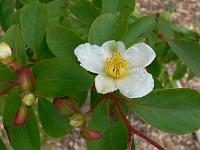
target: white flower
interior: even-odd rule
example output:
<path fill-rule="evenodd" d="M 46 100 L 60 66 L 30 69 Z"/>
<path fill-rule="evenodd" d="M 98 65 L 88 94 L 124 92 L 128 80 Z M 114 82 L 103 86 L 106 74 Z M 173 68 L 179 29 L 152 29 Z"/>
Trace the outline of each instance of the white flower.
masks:
<path fill-rule="evenodd" d="M 11 49 L 7 43 L 3 42 L 1 42 L 0 45 L 0 60 L 4 60 L 12 55 L 12 53 Z"/>
<path fill-rule="evenodd" d="M 88 43 L 82 44 L 78 46 L 75 50 L 75 54 L 80 62 L 80 65 L 88 71 L 98 74 L 95 79 L 95 86 L 98 93 L 106 94 L 114 91 L 119 89 L 122 94 L 129 98 L 133 98 L 142 97 L 146 95 L 153 90 L 154 85 L 154 81 L 152 75 L 148 73 L 144 68 L 149 65 L 154 59 L 156 55 L 152 48 L 144 43 L 139 43 L 134 45 L 126 50 L 125 45 L 120 41 L 106 41 L 101 47 L 96 45 L 92 45 Z"/>

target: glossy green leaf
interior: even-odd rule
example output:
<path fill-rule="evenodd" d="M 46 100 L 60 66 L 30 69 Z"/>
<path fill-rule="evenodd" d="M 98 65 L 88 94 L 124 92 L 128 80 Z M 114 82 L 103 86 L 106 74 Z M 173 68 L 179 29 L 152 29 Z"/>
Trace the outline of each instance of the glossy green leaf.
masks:
<path fill-rule="evenodd" d="M 40 99 L 38 103 L 38 108 L 40 120 L 43 128 L 48 134 L 49 135 L 53 137 L 60 137 L 65 135 L 70 129 L 69 118 L 66 118 L 59 113 L 56 109 L 56 108 L 52 103 L 47 100 L 43 99 Z"/>
<path fill-rule="evenodd" d="M 11 72 L 5 65 L 1 64 L 0 65 L 0 73 L 1 71 L 0 76 L 0 81 L 9 80 L 15 80 L 16 79 L 16 75 L 15 77 L 14 73 Z"/>
<path fill-rule="evenodd" d="M 200 45 L 196 43 L 186 40 L 182 40 L 174 39 L 173 41 L 172 39 L 170 43 L 169 41 L 169 44 L 172 49 L 184 64 L 191 68 L 194 73 L 198 76 L 200 76 Z"/>
<path fill-rule="evenodd" d="M 49 59 L 51 60 L 46 60 L 39 63 L 33 68 L 33 70 L 36 80 L 36 89 L 35 91 L 37 95 L 51 97 L 58 97 L 70 95 L 81 92 L 86 92 L 92 85 L 94 81 L 94 78 L 85 70 L 78 65 L 71 62 L 63 59 Z"/>
<path fill-rule="evenodd" d="M 158 20 L 158 25 L 160 33 L 161 34 L 165 36 L 167 38 L 173 38 L 174 36 L 173 30 L 171 24 L 171 22 L 166 19 L 162 17 L 161 16 Z"/>
<path fill-rule="evenodd" d="M 116 14 L 118 12 L 123 16 L 127 16 L 131 14 L 131 12 L 133 12 L 135 5 L 135 0 L 102 0 L 102 9 L 103 13 L 109 13 Z"/>
<path fill-rule="evenodd" d="M 158 77 L 161 71 L 161 67 L 157 59 L 153 59 L 155 60 L 147 67 L 147 71 L 153 75 L 154 77 Z"/>
<path fill-rule="evenodd" d="M 120 15 L 126 16 L 130 15 L 134 10 L 135 6 L 135 0 L 119 0 L 118 8 L 120 13 L 122 14 Z"/>
<path fill-rule="evenodd" d="M 21 0 L 19 1 L 23 4 L 27 4 L 35 1 L 36 0 Z"/>
<path fill-rule="evenodd" d="M 114 150 L 125 150 L 127 147 L 127 141 L 128 133 L 127 129 L 125 125 L 119 115 L 117 120 L 113 120 L 108 116 L 107 107 L 108 109 L 109 100 L 108 102 L 102 103 L 95 111 L 89 123 L 89 128 L 100 131 L 102 135 L 101 139 L 97 141 L 88 141 L 88 150 L 107 150 L 105 149 Z"/>
<path fill-rule="evenodd" d="M 47 4 L 48 14 L 49 18 L 57 17 L 61 17 L 64 13 L 64 11 L 65 5 L 66 5 L 64 0 L 58 0 L 50 2 Z"/>
<path fill-rule="evenodd" d="M 97 7 L 87 0 L 74 0 L 74 1 L 70 7 L 70 9 L 73 14 L 74 15 L 78 18 L 90 24 L 100 13 L 100 12 L 97 8 Z"/>
<path fill-rule="evenodd" d="M 93 2 L 95 5 L 96 6 L 99 8 L 102 8 L 102 0 L 93 0 Z"/>
<path fill-rule="evenodd" d="M 0 137 L 0 150 L 7 150 L 7 148 L 5 144 L 4 143 Z"/>
<path fill-rule="evenodd" d="M 31 109 L 29 112 L 29 118 L 27 123 L 23 126 L 14 126 L 13 124 L 13 120 L 20 104 L 19 95 L 19 91 L 18 87 L 14 87 L 16 88 L 13 88 L 9 94 L 9 95 L 6 100 L 6 103 L 4 108 L 3 119 L 3 123 L 9 137 L 11 143 L 15 150 L 39 150 L 40 148 L 40 137 L 36 119 L 34 112 Z"/>
<path fill-rule="evenodd" d="M 184 64 L 178 63 L 177 62 L 176 70 L 173 75 L 173 79 L 178 80 L 182 78 L 185 74 L 187 72 L 187 68 Z"/>
<path fill-rule="evenodd" d="M 115 16 L 111 14 L 104 14 L 96 18 L 92 25 L 90 29 L 89 36 L 89 43 L 94 44 L 100 45 L 106 41 L 111 40 L 120 40 L 122 36 L 127 30 L 127 22 L 123 18 Z"/>
<path fill-rule="evenodd" d="M 4 115 L 3 114 L 3 111 L 6 100 L 6 96 L 0 96 L 0 116 Z"/>
<path fill-rule="evenodd" d="M 46 38 L 44 38 L 43 41 L 37 51 L 38 53 L 38 58 L 39 60 L 48 59 L 55 58 L 55 57 L 49 48 L 46 41 Z"/>
<path fill-rule="evenodd" d="M 50 49 L 54 55 L 58 57 L 67 59 L 72 60 L 70 59 L 75 59 L 74 50 L 75 48 L 83 42 L 75 33 L 68 29 L 62 27 L 58 27 L 59 26 L 55 27 L 49 27 L 47 30 L 47 43 Z"/>
<path fill-rule="evenodd" d="M 112 14 L 116 13 L 118 8 L 119 0 L 102 0 L 102 9 L 103 13 L 112 13 Z"/>
<path fill-rule="evenodd" d="M 163 131 L 164 131 L 177 134 L 184 134 L 192 132 L 200 128 L 200 94 L 197 92 L 193 90 L 189 89 L 162 89 L 164 90 L 159 90 L 155 91 L 148 95 L 142 98 L 137 99 L 134 101 L 138 104 L 136 105 L 129 105 L 132 110 L 137 113 L 140 118 L 146 122 L 159 129 Z"/>
<path fill-rule="evenodd" d="M 21 8 L 20 10 L 16 10 L 11 17 L 10 22 L 11 25 L 20 24 L 20 16 Z"/>
<path fill-rule="evenodd" d="M 0 3 L 0 23 L 4 31 L 5 31 L 9 28 L 10 24 L 10 19 L 11 17 L 14 12 L 14 8 L 15 4 L 14 0 L 1 0 Z"/>
<path fill-rule="evenodd" d="M 141 18 L 140 18 L 133 23 L 130 27 L 127 33 L 125 34 L 124 35 L 122 39 L 122 42 L 123 40 L 126 44 L 127 43 L 137 38 L 141 35 L 147 32 L 152 30 L 156 25 L 156 21 L 154 16 L 146 16 Z"/>
<path fill-rule="evenodd" d="M 16 49 L 16 58 L 19 60 L 20 64 L 22 67 L 25 66 L 26 62 L 26 56 L 25 43 L 23 39 L 23 37 L 21 31 L 19 27 L 19 25 L 14 25 L 10 27 L 7 31 L 3 39 L 3 40 L 7 42 L 10 46 L 11 47 Z"/>
<path fill-rule="evenodd" d="M 29 47 L 35 50 L 39 47 L 45 35 L 45 27 L 47 22 L 48 16 L 47 9 L 46 5 L 38 2 L 33 2 L 35 3 L 31 3 L 24 6 L 21 11 L 20 22 L 21 27 L 23 36 Z"/>

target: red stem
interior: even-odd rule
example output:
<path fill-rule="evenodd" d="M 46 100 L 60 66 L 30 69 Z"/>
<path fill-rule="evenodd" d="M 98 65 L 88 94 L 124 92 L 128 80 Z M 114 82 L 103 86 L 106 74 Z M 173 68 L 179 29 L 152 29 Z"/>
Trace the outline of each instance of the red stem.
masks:
<path fill-rule="evenodd" d="M 9 84 L 6 88 L 1 91 L 0 92 L 0 96 L 2 96 L 4 94 L 10 89 L 16 85 L 17 85 L 17 81 L 12 82 L 14 83 Z"/>
<path fill-rule="evenodd" d="M 0 80 L 0 83 L 4 83 L 13 82 L 13 80 Z"/>
<path fill-rule="evenodd" d="M 89 115 L 94 112 L 97 107 L 102 103 L 106 101 L 106 99 L 104 99 L 100 101 L 95 104 L 94 107 L 91 108 L 86 114 L 86 116 Z"/>
<path fill-rule="evenodd" d="M 131 131 L 129 131 L 128 136 L 128 147 L 127 145 L 128 149 L 126 150 L 131 150 L 132 146 L 132 136 L 133 136 Z"/>
<path fill-rule="evenodd" d="M 161 150 L 165 150 L 164 148 L 151 139 L 141 132 L 135 129 L 131 126 L 124 113 L 120 106 L 119 101 L 119 99 L 115 99 L 114 101 L 116 105 L 117 109 L 119 112 L 121 116 L 129 131 L 133 132 L 132 133 L 137 135 L 141 137 L 153 145 L 158 149 Z"/>
<path fill-rule="evenodd" d="M 164 37 L 165 36 L 161 34 L 159 35 L 158 36 L 158 37 L 168 43 L 170 43 L 172 42 L 168 39 Z"/>
<path fill-rule="evenodd" d="M 144 104 L 140 104 L 136 102 L 127 100 L 124 98 L 123 97 L 119 97 L 111 93 L 109 95 L 115 99 L 117 99 L 127 104 L 134 104 L 140 106 L 146 106 Z"/>

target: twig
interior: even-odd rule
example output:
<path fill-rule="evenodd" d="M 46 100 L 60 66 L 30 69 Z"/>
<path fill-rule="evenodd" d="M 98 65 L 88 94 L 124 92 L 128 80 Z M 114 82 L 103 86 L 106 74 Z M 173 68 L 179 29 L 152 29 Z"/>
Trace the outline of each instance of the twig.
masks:
<path fill-rule="evenodd" d="M 0 92 L 0 96 L 1 96 L 7 92 L 7 91 L 19 83 L 16 81 L 15 81 L 9 85 L 4 89 L 1 91 Z"/>
<path fill-rule="evenodd" d="M 127 150 L 131 150 L 132 146 L 132 138 L 133 136 L 131 131 L 129 131 L 128 136 L 128 141 Z"/>
<path fill-rule="evenodd" d="M 114 99 L 114 103 L 116 104 L 117 109 L 120 114 L 120 115 L 122 118 L 129 131 L 133 132 L 132 133 L 137 135 L 141 137 L 153 145 L 158 149 L 161 150 L 165 150 L 164 148 L 154 141 L 141 132 L 135 129 L 131 126 L 124 113 L 120 106 L 119 101 L 119 99 Z"/>

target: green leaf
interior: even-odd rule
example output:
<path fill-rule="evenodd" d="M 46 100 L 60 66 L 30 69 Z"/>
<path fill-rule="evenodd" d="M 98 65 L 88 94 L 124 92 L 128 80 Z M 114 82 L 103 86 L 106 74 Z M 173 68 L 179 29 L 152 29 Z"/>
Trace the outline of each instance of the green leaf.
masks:
<path fill-rule="evenodd" d="M 115 16 L 111 14 L 104 14 L 96 18 L 91 27 L 89 33 L 89 43 L 94 44 L 100 45 L 106 41 L 111 40 L 120 40 L 122 36 L 127 30 L 127 21 L 124 19 L 120 17 Z"/>
<path fill-rule="evenodd" d="M 158 77 L 159 76 L 161 71 L 161 67 L 157 59 L 153 59 L 155 60 L 147 67 L 147 71 L 153 75 L 154 77 Z"/>
<path fill-rule="evenodd" d="M 176 70 L 173 75 L 173 79 L 178 80 L 182 78 L 185 74 L 187 71 L 187 67 L 183 64 L 181 63 L 177 63 L 176 68 Z"/>
<path fill-rule="evenodd" d="M 80 106 L 82 106 L 87 98 L 88 94 L 88 92 L 82 92 L 80 93 L 76 93 L 71 95 L 71 97 L 75 98 L 79 105 Z"/>
<path fill-rule="evenodd" d="M 60 16 L 64 15 L 64 11 L 65 5 L 66 5 L 64 0 L 57 0 L 55 1 L 50 2 L 47 4 L 48 14 L 49 18 L 58 17 L 62 17 Z"/>
<path fill-rule="evenodd" d="M 93 22 L 92 21 L 100 14 L 100 12 L 97 8 L 97 7 L 87 0 L 75 0 L 72 4 L 71 6 L 70 4 L 70 9 L 73 14 L 74 15 L 78 18 L 84 21 L 89 24 Z"/>
<path fill-rule="evenodd" d="M 174 39 L 173 41 L 172 39 L 170 43 L 169 41 L 169 44 L 172 49 L 184 64 L 191 68 L 192 71 L 198 76 L 200 76 L 200 59 L 200 45 L 196 43 L 192 42 L 191 41 Z"/>
<path fill-rule="evenodd" d="M 38 49 L 38 58 L 39 60 L 48 59 L 55 58 L 55 57 L 50 50 L 47 44 L 46 39 L 45 37 L 43 40 L 43 41 Z"/>
<path fill-rule="evenodd" d="M 119 0 L 119 4 L 118 8 L 120 13 L 122 13 L 120 14 L 124 16 L 128 16 L 134 11 L 135 5 L 135 0 Z"/>
<path fill-rule="evenodd" d="M 137 38 L 141 35 L 149 31 L 153 30 L 153 29 L 156 25 L 156 21 L 154 16 L 147 16 L 140 18 L 133 23 L 130 27 L 127 33 L 123 36 L 122 41 L 125 41 L 123 42 L 127 43 Z"/>
<path fill-rule="evenodd" d="M 6 96 L 0 96 L 0 116 L 4 115 L 3 114 L 3 111 L 6 100 Z"/>
<path fill-rule="evenodd" d="M 24 5 L 35 1 L 36 0 L 20 0 L 21 3 L 24 4 Z"/>
<path fill-rule="evenodd" d="M 100 131 L 102 135 L 101 139 L 97 141 L 88 141 L 88 150 L 107 150 L 105 149 L 114 150 L 125 150 L 127 147 L 127 141 L 128 133 L 127 129 L 125 125 L 119 116 L 118 115 L 118 120 L 112 120 L 108 115 L 108 111 L 107 113 L 108 107 L 108 105 L 112 102 L 108 101 L 107 102 L 100 104 L 100 105 L 95 111 L 89 123 L 89 128 Z"/>
<path fill-rule="evenodd" d="M 49 27 L 47 30 L 47 43 L 50 49 L 55 56 L 62 58 L 68 59 L 70 60 L 75 59 L 74 50 L 75 48 L 83 42 L 75 33 L 68 29 L 61 27 Z"/>
<path fill-rule="evenodd" d="M 112 14 L 116 13 L 118 8 L 119 0 L 102 0 L 102 9 L 103 13 L 112 13 Z"/>
<path fill-rule="evenodd" d="M 130 15 L 133 11 L 135 7 L 135 0 L 102 0 L 102 9 L 103 13 L 110 13 L 115 14 L 119 11 L 122 16 L 126 16 Z"/>
<path fill-rule="evenodd" d="M 160 17 L 158 20 L 158 25 L 160 33 L 161 34 L 165 36 L 167 38 L 173 38 L 174 36 L 173 30 L 171 24 L 171 22 L 170 22 L 163 17 Z"/>
<path fill-rule="evenodd" d="M 45 27 L 47 22 L 48 16 L 47 9 L 46 5 L 38 2 L 34 2 L 26 5 L 22 8 L 20 18 L 20 23 L 22 31 L 23 36 L 29 47 L 35 50 L 39 47 L 45 35 Z"/>
<path fill-rule="evenodd" d="M 0 149 L 3 150 L 7 150 L 7 147 L 6 146 L 3 142 L 1 138 L 0 139 Z"/>
<path fill-rule="evenodd" d="M 1 71 L 0 76 L 0 81 L 9 80 L 15 80 L 16 78 L 16 77 L 5 65 L 1 64 L 0 65 L 0 73 Z"/>
<path fill-rule="evenodd" d="M 25 42 L 24 42 L 22 34 L 20 29 L 18 25 L 14 25 L 10 27 L 7 31 L 3 39 L 3 40 L 7 42 L 10 46 L 11 47 L 16 49 L 16 58 L 19 60 L 21 67 L 25 66 L 26 62 L 26 57 Z"/>
<path fill-rule="evenodd" d="M 14 8 L 15 4 L 14 0 L 1 0 L 0 3 L 0 23 L 4 31 L 8 30 L 6 29 L 9 28 L 10 24 L 10 19 L 12 15 L 14 12 Z"/>
<path fill-rule="evenodd" d="M 13 124 L 13 120 L 20 104 L 19 95 L 19 89 L 20 88 L 16 87 L 12 89 L 7 98 L 6 103 L 4 108 L 3 119 L 3 123 L 9 137 L 11 143 L 15 150 L 39 150 L 40 148 L 40 137 L 36 119 L 34 112 L 31 109 L 29 112 L 29 118 L 27 123 L 23 126 L 14 126 Z"/>
<path fill-rule="evenodd" d="M 33 68 L 33 70 L 36 80 L 36 87 L 35 91 L 37 95 L 51 97 L 57 97 L 66 96 L 82 92 L 86 92 L 92 85 L 94 81 L 94 78 L 86 71 L 78 65 L 66 60 L 62 59 L 49 59 L 51 60 L 46 60 L 39 63 Z"/>
<path fill-rule="evenodd" d="M 67 133 L 68 133 L 70 129 L 69 118 L 66 118 L 63 116 L 58 112 L 57 111 L 55 107 L 52 103 L 47 100 L 43 99 L 40 99 L 38 103 L 39 103 L 38 106 L 39 115 L 41 122 L 43 128 L 48 134 L 49 135 L 53 137 L 59 137 L 63 136 Z"/>
<path fill-rule="evenodd" d="M 129 105 L 132 110 L 137 113 L 140 118 L 155 127 L 163 131 L 164 131 L 176 134 L 183 134 L 190 133 L 200 128 L 200 94 L 197 92 L 193 90 L 189 89 L 162 89 L 164 90 L 159 90 L 155 91 L 148 95 L 142 98 L 140 98 L 134 101 L 138 104 L 134 105 Z"/>
<path fill-rule="evenodd" d="M 17 10 L 16 10 L 11 17 L 10 22 L 11 25 L 20 24 L 20 17 L 21 9 Z"/>

